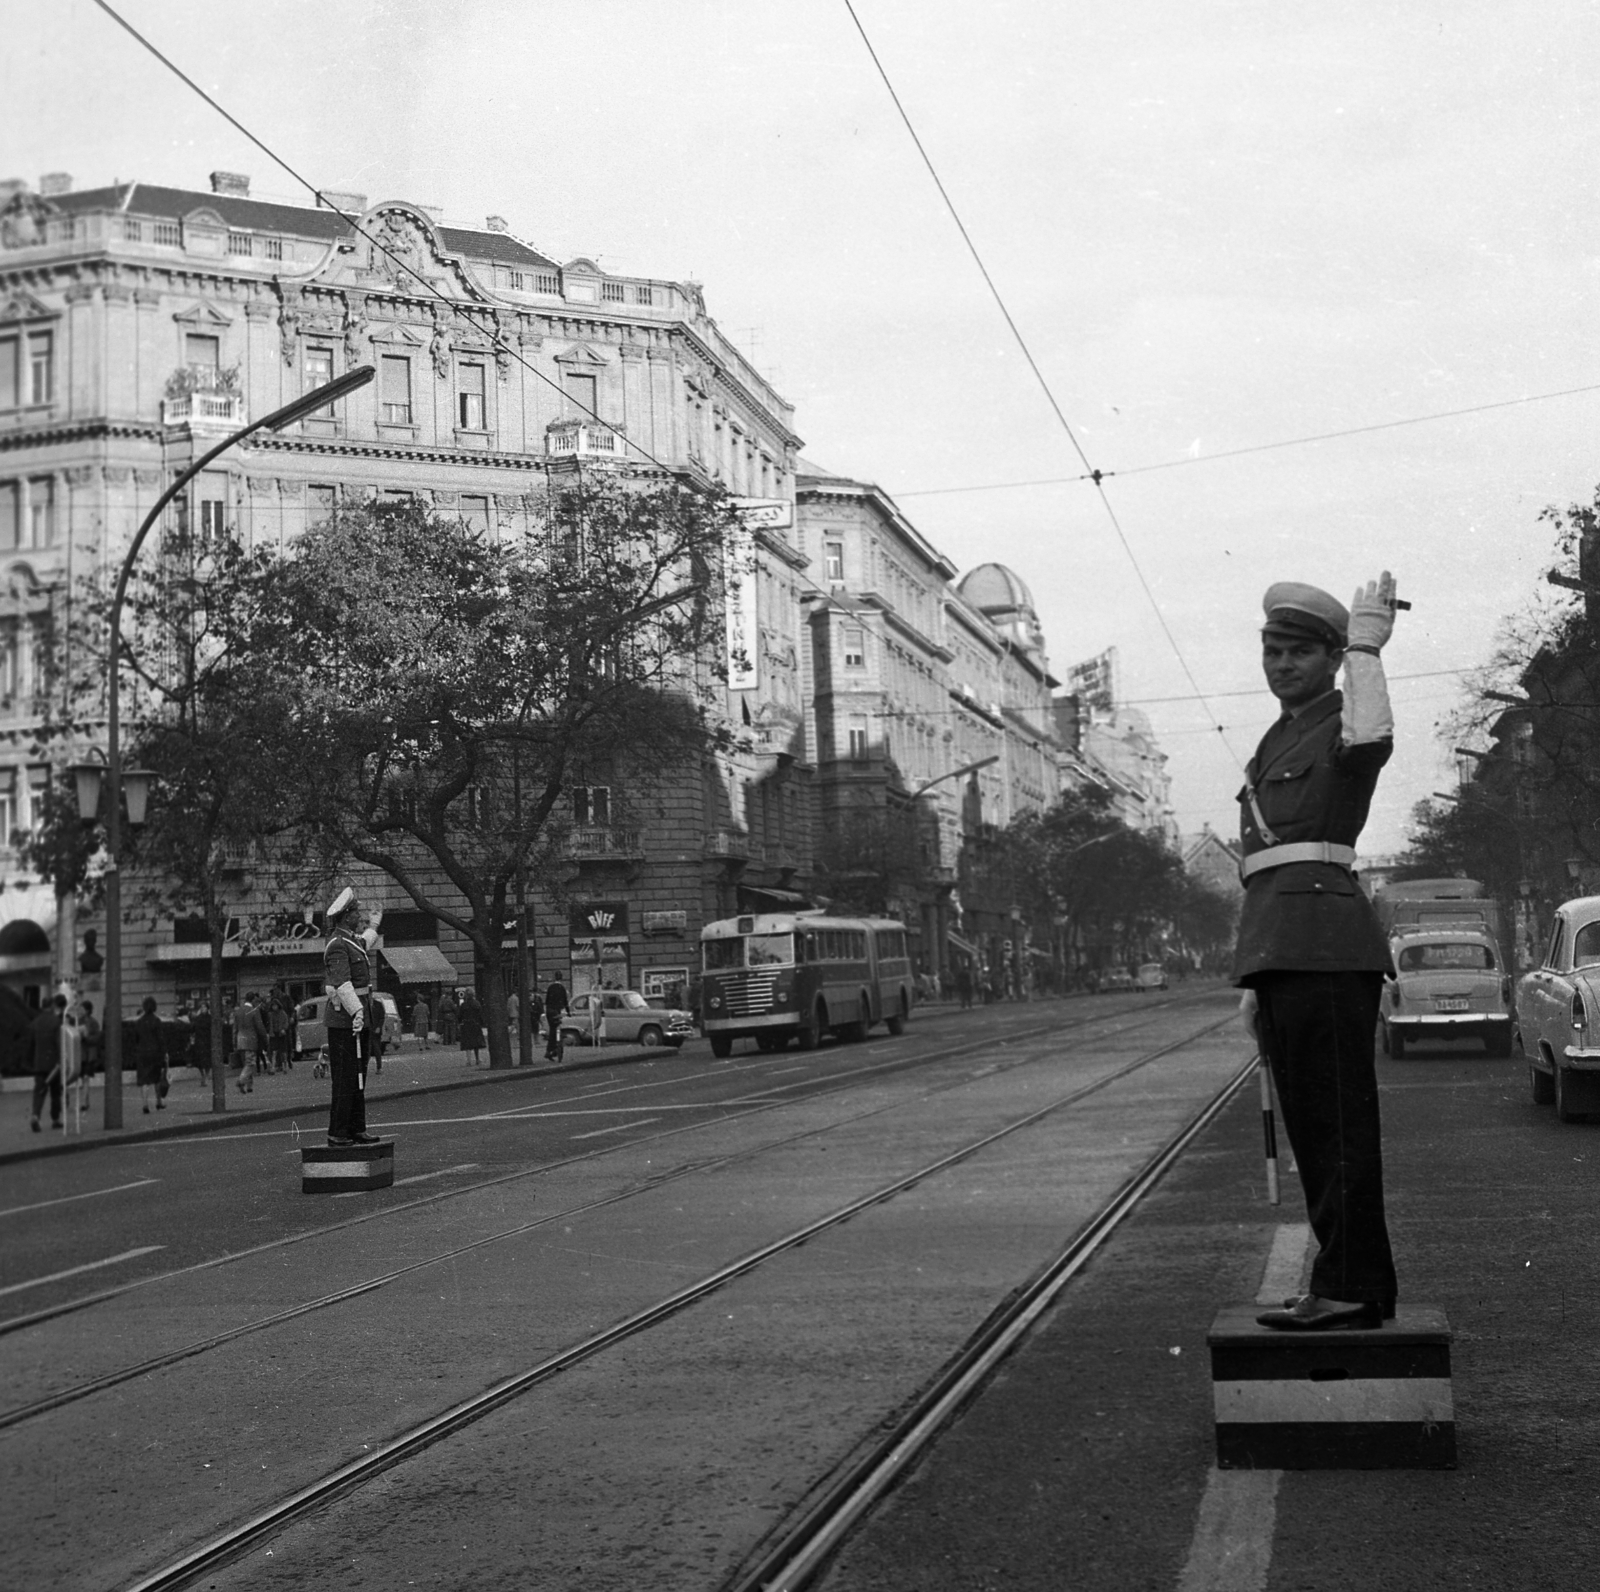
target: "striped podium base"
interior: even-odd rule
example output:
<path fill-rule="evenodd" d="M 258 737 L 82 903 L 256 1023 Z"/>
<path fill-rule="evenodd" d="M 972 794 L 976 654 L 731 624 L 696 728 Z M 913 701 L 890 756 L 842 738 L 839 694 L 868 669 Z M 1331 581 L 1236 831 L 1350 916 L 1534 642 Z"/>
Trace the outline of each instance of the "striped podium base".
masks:
<path fill-rule="evenodd" d="M 1448 1323 L 1442 1311 L 1426 1308 L 1400 1309 L 1396 1319 L 1377 1329 L 1320 1333 L 1281 1332 L 1259 1326 L 1255 1319 L 1261 1304 L 1224 1307 L 1209 1332 L 1219 1469 L 1307 1469 L 1454 1468 L 1456 1460 Z"/>
<path fill-rule="evenodd" d="M 340 1193 L 390 1187 L 394 1180 L 394 1140 L 381 1140 L 369 1145 L 307 1147 L 302 1150 L 302 1193 Z"/>

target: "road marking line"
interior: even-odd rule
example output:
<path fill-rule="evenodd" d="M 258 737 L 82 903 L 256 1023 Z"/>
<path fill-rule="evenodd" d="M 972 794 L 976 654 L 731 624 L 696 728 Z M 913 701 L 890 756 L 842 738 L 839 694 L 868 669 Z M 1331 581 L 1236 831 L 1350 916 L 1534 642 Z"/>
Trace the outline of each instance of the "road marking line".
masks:
<path fill-rule="evenodd" d="M 478 1169 L 478 1163 L 464 1163 L 423 1174 L 418 1174 L 394 1180 L 393 1186 L 408 1185 L 439 1178 L 455 1173 Z"/>
<path fill-rule="evenodd" d="M 0 1217 L 8 1216 L 46 1208 L 68 1202 L 126 1191 L 132 1189 L 153 1184 L 161 1180 L 153 1178 L 145 1178 L 113 1187 L 60 1197 L 31 1204 L 0 1210 Z"/>
<path fill-rule="evenodd" d="M 124 1262 L 164 1249 L 165 1245 L 151 1245 L 132 1249 L 104 1259 L 67 1269 L 56 1273 L 0 1288 L 0 1296 L 9 1295 Z"/>
<path fill-rule="evenodd" d="M 1189 1553 L 1180 1575 L 1177 1592 L 1265 1592 L 1276 1520 L 1276 1500 L 1282 1476 L 1281 1470 L 1221 1470 L 1211 1467 L 1201 1502 Z M 1283 1224 L 1275 1230 L 1256 1303 L 1275 1304 L 1299 1290 L 1312 1237 L 1308 1224 Z"/>
<path fill-rule="evenodd" d="M 629 1122 L 615 1125 L 607 1129 L 597 1130 L 585 1134 L 573 1136 L 573 1143 L 605 1135 L 627 1130 L 633 1127 L 645 1125 L 661 1119 L 652 1118 L 639 1122 Z"/>

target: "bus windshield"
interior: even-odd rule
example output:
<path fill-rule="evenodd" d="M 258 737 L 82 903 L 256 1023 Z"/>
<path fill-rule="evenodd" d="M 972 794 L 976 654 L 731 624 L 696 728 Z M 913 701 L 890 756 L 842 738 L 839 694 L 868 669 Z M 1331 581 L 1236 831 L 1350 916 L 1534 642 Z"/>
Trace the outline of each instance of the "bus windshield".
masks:
<path fill-rule="evenodd" d="M 748 946 L 747 966 L 790 965 L 794 960 L 794 937 L 789 933 L 752 934 L 746 942 Z"/>
<path fill-rule="evenodd" d="M 740 937 L 727 937 L 703 941 L 703 963 L 705 971 L 714 971 L 742 967 L 744 963 L 744 940 Z"/>

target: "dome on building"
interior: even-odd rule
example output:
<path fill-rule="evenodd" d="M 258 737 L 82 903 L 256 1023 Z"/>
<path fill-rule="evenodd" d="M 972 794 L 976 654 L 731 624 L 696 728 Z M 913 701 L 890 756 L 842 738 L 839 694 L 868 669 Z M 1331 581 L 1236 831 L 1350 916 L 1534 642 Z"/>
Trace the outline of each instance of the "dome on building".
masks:
<path fill-rule="evenodd" d="M 1019 576 L 1007 566 L 992 562 L 977 566 L 960 579 L 956 589 L 966 601 L 983 611 L 996 610 L 1036 612 L 1031 592 Z"/>

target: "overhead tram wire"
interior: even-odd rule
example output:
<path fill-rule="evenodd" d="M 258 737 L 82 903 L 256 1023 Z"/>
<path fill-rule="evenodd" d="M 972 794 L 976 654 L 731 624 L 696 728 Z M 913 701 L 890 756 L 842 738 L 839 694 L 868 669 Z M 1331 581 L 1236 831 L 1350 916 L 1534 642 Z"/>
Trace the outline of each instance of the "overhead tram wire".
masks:
<path fill-rule="evenodd" d="M 859 17 L 852 0 L 842 0 L 868 54 L 944 204 L 1015 341 L 1065 435 L 1085 468 L 1087 479 L 1092 481 L 1129 563 L 1184 674 L 1207 710 L 1235 762 L 1243 769 L 1243 765 L 1206 698 L 1190 666 L 1134 552 L 1104 487 L 1104 473 L 1093 466 L 1031 351 L 941 179 Z"/>
<path fill-rule="evenodd" d="M 1069 476 L 899 491 L 891 494 L 896 498 L 962 494 L 1070 484 L 1138 475 L 1222 461 L 1255 454 L 1347 438 L 1565 398 L 1600 393 L 1600 383 L 1388 421 L 1242 447 L 1125 468 Z"/>

